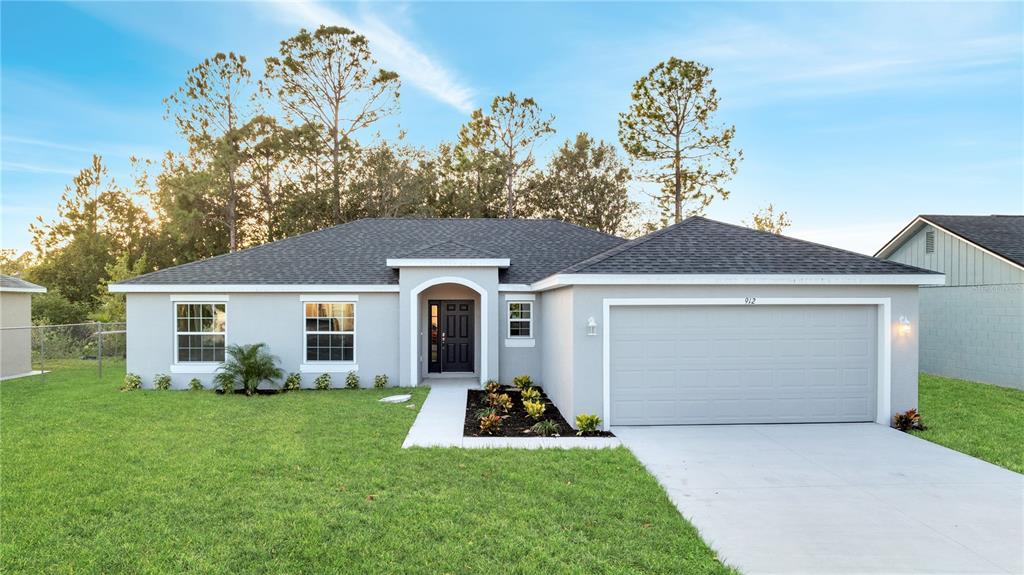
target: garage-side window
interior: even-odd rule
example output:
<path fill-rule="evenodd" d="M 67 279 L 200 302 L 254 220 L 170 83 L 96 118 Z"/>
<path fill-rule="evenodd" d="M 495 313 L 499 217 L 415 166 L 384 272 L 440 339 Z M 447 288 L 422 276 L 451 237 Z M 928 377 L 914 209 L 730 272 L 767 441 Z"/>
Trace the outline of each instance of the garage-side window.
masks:
<path fill-rule="evenodd" d="M 510 301 L 508 304 L 508 336 L 511 338 L 532 338 L 532 322 L 533 318 L 532 309 L 533 302 L 520 302 Z"/>
<path fill-rule="evenodd" d="M 356 303 L 306 303 L 304 307 L 305 311 L 305 361 L 340 361 L 349 362 L 354 361 L 355 341 L 355 323 Z"/>
<path fill-rule="evenodd" d="M 180 363 L 191 362 L 224 362 L 226 323 L 226 307 L 224 303 L 177 303 L 175 307 L 176 311 L 176 361 Z"/>

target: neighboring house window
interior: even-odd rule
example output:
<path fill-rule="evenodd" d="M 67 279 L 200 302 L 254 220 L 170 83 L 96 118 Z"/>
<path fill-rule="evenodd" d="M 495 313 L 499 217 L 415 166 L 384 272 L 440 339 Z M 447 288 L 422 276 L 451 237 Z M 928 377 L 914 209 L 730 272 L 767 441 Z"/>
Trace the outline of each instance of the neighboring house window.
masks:
<path fill-rule="evenodd" d="M 527 338 L 532 337 L 532 302 L 508 302 L 508 330 L 510 338 L 520 337 Z"/>
<path fill-rule="evenodd" d="M 176 303 L 176 336 L 177 362 L 223 362 L 225 353 L 226 307 L 224 303 Z"/>
<path fill-rule="evenodd" d="M 306 361 L 340 361 L 349 362 L 354 361 L 355 337 L 355 303 L 305 303 L 305 331 Z"/>
<path fill-rule="evenodd" d="M 930 254 L 935 252 L 935 231 L 931 230 L 926 231 L 925 244 L 926 244 L 925 249 L 926 253 Z"/>

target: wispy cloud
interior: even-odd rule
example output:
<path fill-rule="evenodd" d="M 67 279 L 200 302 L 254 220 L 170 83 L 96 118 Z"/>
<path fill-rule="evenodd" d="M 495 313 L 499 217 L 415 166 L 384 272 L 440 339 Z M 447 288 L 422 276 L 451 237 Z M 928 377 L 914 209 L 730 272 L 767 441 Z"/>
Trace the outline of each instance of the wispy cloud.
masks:
<path fill-rule="evenodd" d="M 43 165 L 17 162 L 4 161 L 1 168 L 5 171 L 14 171 L 34 173 L 45 173 L 67 175 L 77 175 L 78 171 L 66 168 Z"/>
<path fill-rule="evenodd" d="M 272 7 L 280 14 L 298 25 L 314 27 L 324 24 L 342 25 L 356 30 L 369 39 L 373 53 L 383 65 L 398 72 L 403 82 L 408 82 L 438 100 L 464 113 L 473 111 L 474 90 L 462 82 L 455 73 L 427 54 L 415 44 L 371 12 L 362 10 L 353 18 L 319 2 L 272 2 L 264 5 Z"/>

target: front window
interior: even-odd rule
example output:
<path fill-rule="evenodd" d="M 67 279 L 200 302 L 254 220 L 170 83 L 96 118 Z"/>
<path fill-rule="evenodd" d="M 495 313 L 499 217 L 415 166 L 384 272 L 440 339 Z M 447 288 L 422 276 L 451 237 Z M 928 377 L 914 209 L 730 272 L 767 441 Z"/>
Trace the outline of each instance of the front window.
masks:
<path fill-rule="evenodd" d="M 225 353 L 226 307 L 224 303 L 176 303 L 176 338 L 177 362 L 223 362 Z"/>
<path fill-rule="evenodd" d="M 340 361 L 349 362 L 354 361 L 355 337 L 355 303 L 305 303 L 305 327 L 306 361 Z"/>
<path fill-rule="evenodd" d="M 509 337 L 513 338 L 518 337 L 528 338 L 532 337 L 532 302 L 508 302 L 508 323 Z"/>

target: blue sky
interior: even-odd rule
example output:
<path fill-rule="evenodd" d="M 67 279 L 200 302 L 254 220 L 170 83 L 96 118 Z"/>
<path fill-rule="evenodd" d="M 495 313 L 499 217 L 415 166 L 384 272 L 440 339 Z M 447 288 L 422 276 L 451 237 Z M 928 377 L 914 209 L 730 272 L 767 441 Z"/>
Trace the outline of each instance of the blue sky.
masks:
<path fill-rule="evenodd" d="M 1021 213 L 1024 209 L 1024 16 L 1021 3 L 981 4 L 813 4 L 357 3 L 23 3 L 1 3 L 0 122 L 2 152 L 0 238 L 3 247 L 29 248 L 28 225 L 38 214 L 50 219 L 63 188 L 94 152 L 103 154 L 118 180 L 129 178 L 129 155 L 158 159 L 164 150 L 183 147 L 171 124 L 163 119 L 162 99 L 179 85 L 186 71 L 207 55 L 230 50 L 247 55 L 257 72 L 279 42 L 300 28 L 329 23 L 348 25 L 367 35 L 381 64 L 400 73 L 403 81 L 401 112 L 380 125 L 387 135 L 404 128 L 410 143 L 431 146 L 454 137 L 471 110 L 510 90 L 533 97 L 556 118 L 557 135 L 540 148 L 541 156 L 580 130 L 615 143 L 617 114 L 628 106 L 631 83 L 659 61 L 675 56 L 711 65 L 722 102 L 718 119 L 734 125 L 746 158 L 731 185 L 731 199 L 711 205 L 709 217 L 738 223 L 769 201 L 789 214 L 794 223 L 789 234 L 871 254 L 917 213 Z"/>

